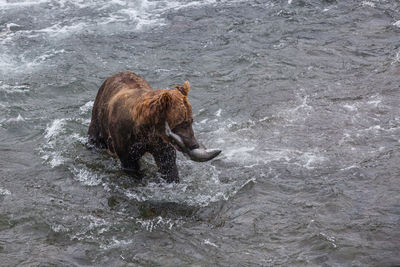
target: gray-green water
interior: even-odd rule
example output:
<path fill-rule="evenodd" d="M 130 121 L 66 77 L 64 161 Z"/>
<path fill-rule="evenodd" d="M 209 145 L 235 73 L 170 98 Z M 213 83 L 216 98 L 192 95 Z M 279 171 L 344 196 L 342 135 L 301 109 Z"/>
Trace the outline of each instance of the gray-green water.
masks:
<path fill-rule="evenodd" d="M 400 2 L 380 0 L 360 1 L 255 1 L 209 1 L 41 0 L 0 0 L 0 266 L 355 266 L 400 266 Z M 126 68 L 146 78 L 154 88 L 165 88 L 190 80 L 192 87 L 190 98 L 195 117 L 194 129 L 199 141 L 211 148 L 221 148 L 224 152 L 217 159 L 206 163 L 194 163 L 179 155 L 180 185 L 161 182 L 151 157 L 145 158 L 146 175 L 141 183 L 135 183 L 120 170 L 119 162 L 105 154 L 88 149 L 86 135 L 94 98 L 103 79 Z"/>

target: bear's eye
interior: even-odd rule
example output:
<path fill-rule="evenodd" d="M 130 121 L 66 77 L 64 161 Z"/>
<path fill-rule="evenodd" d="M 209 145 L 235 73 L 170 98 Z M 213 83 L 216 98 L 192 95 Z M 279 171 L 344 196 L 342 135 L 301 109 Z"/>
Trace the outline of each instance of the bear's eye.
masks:
<path fill-rule="evenodd" d="M 181 128 L 182 129 L 190 127 L 191 123 L 189 121 L 185 121 L 181 123 L 175 128 Z"/>
<path fill-rule="evenodd" d="M 190 126 L 190 122 L 186 121 L 185 121 L 181 123 L 181 127 L 184 128 L 186 128 Z"/>

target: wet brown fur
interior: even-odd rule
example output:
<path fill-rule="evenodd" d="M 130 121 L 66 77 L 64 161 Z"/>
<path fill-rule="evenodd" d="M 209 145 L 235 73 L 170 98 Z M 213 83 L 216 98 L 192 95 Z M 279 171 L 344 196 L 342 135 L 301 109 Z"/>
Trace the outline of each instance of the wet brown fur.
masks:
<path fill-rule="evenodd" d="M 191 125 L 186 132 L 190 139 L 195 141 L 192 128 L 193 116 L 191 107 L 188 101 L 188 93 L 191 87 L 187 81 L 181 86 L 176 86 L 172 89 L 163 89 L 153 90 L 149 83 L 138 75 L 128 71 L 124 71 L 116 74 L 107 79 L 100 88 L 95 100 L 92 112 L 92 118 L 89 128 L 89 139 L 95 146 L 108 149 L 110 153 L 118 156 L 124 169 L 134 171 L 139 169 L 138 162 L 139 158 L 146 152 L 152 152 L 161 173 L 165 174 L 168 181 L 175 181 L 179 180 L 175 162 L 176 152 L 168 142 L 164 133 L 166 120 L 172 129 L 184 123 Z M 169 164 L 174 166 L 167 166 Z"/>

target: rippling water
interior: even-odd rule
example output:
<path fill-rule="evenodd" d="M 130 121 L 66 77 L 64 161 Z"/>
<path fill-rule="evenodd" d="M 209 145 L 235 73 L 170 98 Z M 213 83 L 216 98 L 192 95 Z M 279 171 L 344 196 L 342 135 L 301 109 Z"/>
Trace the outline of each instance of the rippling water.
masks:
<path fill-rule="evenodd" d="M 275 265 L 294 266 L 385 266 L 400 265 L 400 78 L 400 1 L 347 1 L 253 0 L 249 1 L 85 0 L 0 0 L 0 257 L 2 266 L 270 266 Z M 88 150 L 86 135 L 94 98 L 103 79 L 126 68 L 146 78 L 154 88 L 165 88 L 189 80 L 192 85 L 190 97 L 195 117 L 194 129 L 199 140 L 207 146 L 222 148 L 223 154 L 211 162 L 194 163 L 179 155 L 178 162 L 182 183 L 168 184 L 159 179 L 152 157 L 142 159 L 147 172 L 142 182 L 134 182 L 120 170 L 119 162 L 105 153 Z"/>

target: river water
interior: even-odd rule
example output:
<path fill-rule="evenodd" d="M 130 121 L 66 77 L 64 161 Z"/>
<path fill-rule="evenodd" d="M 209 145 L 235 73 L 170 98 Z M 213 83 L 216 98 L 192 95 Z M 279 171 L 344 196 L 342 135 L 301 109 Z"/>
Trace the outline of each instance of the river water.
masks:
<path fill-rule="evenodd" d="M 0 0 L 0 266 L 350 266 L 392 266 L 400 263 L 400 2 L 387 0 L 354 1 L 302 0 L 197 1 L 103 0 Z M 130 70 L 143 76 L 155 88 L 166 88 L 190 80 L 192 87 L 189 98 L 194 112 L 194 129 L 199 141 L 208 147 L 224 150 L 219 157 L 207 163 L 195 163 L 178 154 L 181 183 L 168 184 L 161 181 L 151 156 L 144 157 L 145 176 L 141 182 L 135 182 L 120 170 L 119 162 L 105 152 L 89 150 L 86 136 L 94 99 L 101 83 L 109 76 L 123 70 Z"/>

